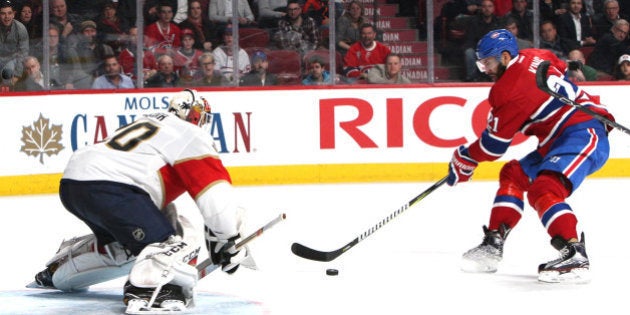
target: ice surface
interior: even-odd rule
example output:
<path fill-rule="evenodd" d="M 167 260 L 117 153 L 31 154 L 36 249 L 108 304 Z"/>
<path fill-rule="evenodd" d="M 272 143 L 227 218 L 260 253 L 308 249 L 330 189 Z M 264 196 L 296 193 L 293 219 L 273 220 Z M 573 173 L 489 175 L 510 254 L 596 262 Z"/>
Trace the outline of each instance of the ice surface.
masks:
<path fill-rule="evenodd" d="M 536 282 L 537 265 L 558 256 L 531 207 L 506 242 L 504 258 L 496 274 L 470 274 L 461 272 L 458 265 L 461 254 L 481 241 L 483 224 L 487 224 L 489 210 L 497 186 L 495 182 L 469 182 L 453 187 L 443 186 L 334 261 L 326 263 L 310 261 L 294 256 L 290 251 L 291 244 L 296 241 L 319 250 L 332 250 L 346 244 L 430 186 L 430 182 L 392 184 L 310 185 L 258 187 L 237 187 L 248 212 L 250 232 L 285 211 L 287 218 L 250 245 L 260 270 L 242 269 L 232 276 L 216 272 L 201 280 L 198 287 L 197 305 L 189 314 L 305 315 L 388 314 L 626 314 L 629 308 L 626 302 L 628 277 L 623 268 L 630 259 L 630 252 L 623 246 L 630 217 L 626 192 L 630 179 L 588 179 L 568 201 L 580 220 L 580 228 L 585 231 L 587 251 L 590 257 L 593 281 L 586 285 L 555 285 Z M 121 301 L 123 278 L 95 286 L 87 292 L 67 294 L 54 291 L 23 288 L 54 253 L 62 239 L 87 233 L 87 227 L 63 209 L 56 195 L 0 197 L 0 207 L 4 214 L 0 224 L 3 246 L 0 291 L 1 314 L 119 314 L 125 311 Z M 191 199 L 184 197 L 177 200 L 179 211 L 194 219 L 199 219 Z M 326 276 L 327 268 L 339 269 L 339 276 Z"/>

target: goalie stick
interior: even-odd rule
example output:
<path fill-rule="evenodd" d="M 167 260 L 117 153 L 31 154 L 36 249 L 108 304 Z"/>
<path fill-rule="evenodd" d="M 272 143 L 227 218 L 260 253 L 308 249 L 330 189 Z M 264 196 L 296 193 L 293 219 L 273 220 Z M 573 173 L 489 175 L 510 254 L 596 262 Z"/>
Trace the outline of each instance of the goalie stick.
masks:
<path fill-rule="evenodd" d="M 555 98 L 568 105 L 573 106 L 582 111 L 592 116 L 596 119 L 609 126 L 617 129 L 625 133 L 630 135 L 630 129 L 611 120 L 574 101 L 559 93 L 551 89 L 548 84 L 547 73 L 551 62 L 546 60 L 540 63 L 536 71 L 536 83 L 538 88 L 543 91 Z"/>
<path fill-rule="evenodd" d="M 446 182 L 447 177 L 444 177 L 427 189 L 396 210 L 387 217 L 380 221 L 375 225 L 361 234 L 341 248 L 331 251 L 319 251 L 305 246 L 299 243 L 293 243 L 291 249 L 294 254 L 300 257 L 311 260 L 326 262 L 332 261 L 356 245 L 375 232 L 383 226 L 395 218 L 400 214 L 427 196 L 441 186 Z"/>
<path fill-rule="evenodd" d="M 262 234 L 267 230 L 283 220 L 286 219 L 286 214 L 282 213 L 274 219 L 269 222 L 248 236 L 243 239 L 237 244 L 235 246 L 237 250 L 239 250 L 248 243 Z M 219 265 L 212 264 L 211 258 L 207 258 L 196 266 L 198 273 L 198 279 L 202 279 L 220 267 Z"/>

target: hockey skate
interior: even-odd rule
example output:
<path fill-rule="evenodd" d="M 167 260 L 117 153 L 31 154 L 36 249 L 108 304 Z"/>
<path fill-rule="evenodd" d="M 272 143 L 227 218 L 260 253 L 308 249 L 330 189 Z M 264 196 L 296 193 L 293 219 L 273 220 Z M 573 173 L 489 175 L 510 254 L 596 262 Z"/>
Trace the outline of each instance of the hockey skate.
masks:
<path fill-rule="evenodd" d="M 551 245 L 560 252 L 560 258 L 541 264 L 538 269 L 539 273 L 538 280 L 542 282 L 553 283 L 586 283 L 590 281 L 589 260 L 585 249 L 584 234 L 582 233 L 580 242 L 570 242 L 558 236 L 552 238 Z"/>
<path fill-rule="evenodd" d="M 133 286 L 128 280 L 124 288 L 124 296 L 123 301 L 127 307 L 125 313 L 128 314 L 176 314 L 184 312 L 191 305 L 192 299 L 186 298 L 181 286 L 170 284 L 165 284 L 164 286 L 156 288 L 141 288 Z"/>
<path fill-rule="evenodd" d="M 477 273 L 492 273 L 497 271 L 498 264 L 502 259 L 504 243 L 511 229 L 507 228 L 506 224 L 501 224 L 498 230 L 491 231 L 485 226 L 483 226 L 485 236 L 481 244 L 478 246 L 467 251 L 462 257 L 461 270 L 466 272 Z"/>

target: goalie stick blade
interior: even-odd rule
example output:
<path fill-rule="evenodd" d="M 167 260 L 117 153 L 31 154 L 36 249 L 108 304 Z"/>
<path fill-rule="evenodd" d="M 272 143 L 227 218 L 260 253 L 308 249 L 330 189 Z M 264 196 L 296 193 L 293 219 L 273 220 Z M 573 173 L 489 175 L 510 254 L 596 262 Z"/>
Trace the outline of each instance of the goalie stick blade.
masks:
<path fill-rule="evenodd" d="M 298 243 L 293 243 L 291 247 L 291 251 L 296 255 L 303 258 L 316 261 L 327 262 L 334 260 L 345 251 L 341 249 L 329 252 L 324 252 L 315 250 Z"/>

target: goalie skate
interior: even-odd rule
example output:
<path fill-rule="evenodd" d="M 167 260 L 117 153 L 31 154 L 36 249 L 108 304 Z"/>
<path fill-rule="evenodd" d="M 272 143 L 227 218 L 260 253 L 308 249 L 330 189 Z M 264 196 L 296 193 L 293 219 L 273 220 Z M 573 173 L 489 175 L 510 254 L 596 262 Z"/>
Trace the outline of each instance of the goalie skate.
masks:
<path fill-rule="evenodd" d="M 483 228 L 485 236 L 481 244 L 478 246 L 469 250 L 462 255 L 461 269 L 462 271 L 474 273 L 493 273 L 497 271 L 498 263 L 502 260 L 503 250 L 503 246 L 506 238 L 510 231 L 505 224 L 501 224 L 498 230 L 491 231 L 485 225 Z"/>
<path fill-rule="evenodd" d="M 125 313 L 128 314 L 180 314 L 185 312 L 191 304 L 192 299 L 186 299 L 180 286 L 169 284 L 164 285 L 160 288 L 139 288 L 134 286 L 127 282 L 125 286 L 124 302 L 127 306 Z M 154 290 L 160 290 L 157 292 Z"/>
<path fill-rule="evenodd" d="M 590 280 L 589 261 L 585 249 L 584 234 L 582 234 L 580 242 L 569 242 L 557 236 L 551 239 L 551 245 L 560 252 L 560 258 L 550 261 L 539 266 L 539 275 L 538 280 L 542 282 L 553 283 L 588 283 Z"/>

